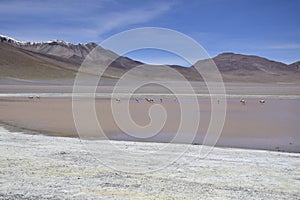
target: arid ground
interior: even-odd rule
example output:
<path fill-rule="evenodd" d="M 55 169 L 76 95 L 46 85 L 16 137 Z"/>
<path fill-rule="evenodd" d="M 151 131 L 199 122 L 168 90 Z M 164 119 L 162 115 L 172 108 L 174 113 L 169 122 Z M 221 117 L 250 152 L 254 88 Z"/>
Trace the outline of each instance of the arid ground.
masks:
<path fill-rule="evenodd" d="M 86 148 L 86 144 L 75 138 L 51 137 L 10 132 L 1 127 L 0 132 L 0 149 L 1 155 L 0 160 L 1 174 L 0 199 L 62 199 L 66 198 L 79 199 L 180 199 L 286 199 L 298 199 L 300 183 L 299 176 L 299 154 L 270 151 L 234 149 L 228 148 L 216 148 L 204 159 L 199 159 L 199 150 L 202 146 L 196 145 L 172 144 L 174 150 L 157 157 L 148 152 L 158 151 L 165 144 L 159 143 L 148 143 L 116 141 L 96 141 L 98 150 L 106 156 L 104 166 L 101 159 L 97 159 Z M 180 158 L 161 169 L 153 172 L 143 173 L 138 172 L 154 168 L 153 161 L 163 162 L 176 153 L 176 150 L 182 147 L 188 148 Z M 134 161 L 135 157 L 129 153 L 125 156 L 119 154 L 111 145 L 121 148 L 128 149 L 132 152 L 137 152 L 145 156 L 144 162 Z M 125 172 L 129 167 L 138 173 L 132 173 Z M 115 171 L 111 167 L 118 167 L 119 171 Z"/>

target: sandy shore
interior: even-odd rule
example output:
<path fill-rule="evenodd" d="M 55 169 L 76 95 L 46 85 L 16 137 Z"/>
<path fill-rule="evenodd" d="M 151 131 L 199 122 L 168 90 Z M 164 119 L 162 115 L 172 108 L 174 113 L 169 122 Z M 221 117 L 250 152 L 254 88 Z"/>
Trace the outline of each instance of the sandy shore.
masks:
<path fill-rule="evenodd" d="M 266 103 L 263 106 L 258 103 L 259 98 L 248 98 L 246 105 L 242 105 L 237 98 L 231 98 L 227 99 L 227 112 L 225 125 L 220 138 L 217 144 L 218 146 L 237 147 L 259 149 L 277 150 L 292 152 L 300 152 L 300 137 L 299 133 L 300 127 L 299 119 L 300 113 L 300 99 L 278 99 L 274 98 L 266 99 Z M 72 102 L 71 98 L 65 97 L 58 98 L 54 97 L 43 97 L 40 99 L 30 99 L 22 97 L 2 97 L 0 101 L 0 122 L 21 128 L 32 130 L 45 134 L 57 136 L 65 136 L 78 137 L 73 118 L 72 109 Z M 171 97 L 165 97 L 162 104 L 159 100 L 160 97 L 156 97 L 155 101 L 165 107 L 168 117 L 164 127 L 156 136 L 150 138 L 140 139 L 129 136 L 121 131 L 113 118 L 109 99 L 105 98 L 100 98 L 96 100 L 96 107 L 98 120 L 105 132 L 107 137 L 111 139 L 118 140 L 165 142 L 171 141 L 178 128 L 180 117 L 180 112 L 178 103 Z M 201 117 L 200 124 L 194 143 L 201 144 L 209 123 L 210 117 L 210 100 L 202 96 L 199 100 L 200 110 L 195 110 L 193 106 L 188 107 L 191 113 L 196 112 L 200 112 Z M 139 103 L 132 99 L 130 102 L 130 108 L 133 120 L 138 124 L 143 125 L 149 123 L 148 111 L 152 104 L 147 103 L 141 96 Z M 86 128 L 87 135 L 93 137 L 97 137 L 99 133 L 97 130 Z M 79 103 L 84 107 L 87 103 L 83 97 Z M 186 139 L 182 138 L 175 142 L 184 143 Z M 117 106 L 122 106 L 123 102 L 118 103 L 114 101 Z M 86 121 L 90 120 L 88 115 Z M 186 103 L 190 103 L 187 98 Z"/>
<path fill-rule="evenodd" d="M 137 172 L 150 168 L 155 168 L 153 160 L 164 162 L 177 151 L 168 152 L 158 157 L 148 153 L 160 149 L 163 144 L 159 143 L 126 142 L 116 141 L 90 141 L 97 143 L 98 150 L 106 155 L 106 166 L 87 151 L 85 146 L 79 139 L 73 138 L 54 137 L 16 133 L 10 133 L 0 126 L 0 183 L 0 199 L 140 199 L 289 199 L 299 199 L 300 176 L 299 171 L 300 162 L 299 154 L 253 150 L 248 150 L 224 148 L 216 148 L 204 159 L 200 159 L 198 153 L 201 145 L 172 144 L 175 150 L 183 146 L 187 146 L 187 151 L 177 160 L 171 164 L 157 171 L 140 174 L 121 172 L 125 163 Z M 134 156 L 129 153 L 125 156 L 117 153 L 111 144 L 119 148 L 127 148 L 146 156 L 145 162 L 136 162 Z M 121 171 L 114 171 L 110 167 L 118 166 Z"/>

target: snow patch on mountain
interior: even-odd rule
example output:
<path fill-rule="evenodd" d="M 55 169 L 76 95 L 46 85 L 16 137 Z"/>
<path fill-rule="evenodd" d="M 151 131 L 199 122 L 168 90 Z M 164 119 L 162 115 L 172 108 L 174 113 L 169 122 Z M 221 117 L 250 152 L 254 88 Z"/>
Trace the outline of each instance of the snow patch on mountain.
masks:
<path fill-rule="evenodd" d="M 69 42 L 66 42 L 62 40 L 54 39 L 56 40 L 51 40 L 44 42 L 28 42 L 20 41 L 16 39 L 12 38 L 8 36 L 2 35 L 0 35 L 0 41 L 3 42 L 4 42 L 17 45 L 41 45 L 45 44 L 56 45 L 63 45 L 68 46 L 75 45 L 77 44 L 73 44 Z M 83 45 L 85 44 L 80 44 L 80 43 L 76 45 Z M 89 42 L 88 44 L 90 44 Z"/>

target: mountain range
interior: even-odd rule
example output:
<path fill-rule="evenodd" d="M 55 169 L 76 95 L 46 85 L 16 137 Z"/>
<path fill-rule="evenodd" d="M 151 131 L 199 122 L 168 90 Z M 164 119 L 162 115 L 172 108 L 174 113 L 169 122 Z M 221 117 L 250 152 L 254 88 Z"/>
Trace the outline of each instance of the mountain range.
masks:
<path fill-rule="evenodd" d="M 9 78 L 31 80 L 40 80 L 74 78 L 81 64 L 92 50 L 97 47 L 97 55 L 102 64 L 111 63 L 109 68 L 105 71 L 104 75 L 106 78 L 117 79 L 129 70 L 139 65 L 144 65 L 138 73 L 138 77 L 148 77 L 153 75 L 151 70 L 153 66 L 121 56 L 107 49 L 102 48 L 95 43 L 79 44 L 73 44 L 59 40 L 55 40 L 46 42 L 22 42 L 6 36 L 0 36 L 0 78 Z M 229 82 L 300 82 L 300 61 L 288 65 L 284 63 L 274 61 L 258 56 L 237 54 L 233 53 L 222 53 L 212 59 L 220 71 L 224 81 Z M 194 81 L 203 81 L 203 79 L 196 71 L 195 66 L 200 66 L 205 64 L 208 60 L 200 60 L 190 67 L 184 67 L 177 65 L 168 65 L 182 74 L 186 79 Z M 156 69 L 159 69 L 160 73 L 154 75 L 161 79 L 172 79 L 164 65 L 155 65 Z"/>

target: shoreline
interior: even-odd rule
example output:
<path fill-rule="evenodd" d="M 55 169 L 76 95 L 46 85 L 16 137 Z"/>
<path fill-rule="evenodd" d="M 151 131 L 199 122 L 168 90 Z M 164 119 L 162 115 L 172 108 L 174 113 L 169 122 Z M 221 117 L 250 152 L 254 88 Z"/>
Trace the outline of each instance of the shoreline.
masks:
<path fill-rule="evenodd" d="M 118 142 L 139 143 L 146 143 L 163 144 L 167 144 L 165 143 L 179 145 L 207 146 L 199 143 L 178 143 L 170 142 L 172 143 L 166 142 L 159 142 L 155 141 L 155 142 L 150 141 L 128 140 L 108 139 L 103 139 L 91 138 L 89 139 L 85 138 L 81 138 L 78 136 L 68 136 L 57 133 L 58 134 L 48 133 L 43 132 L 36 130 L 32 130 L 25 128 L 20 127 L 6 123 L 4 123 L 0 121 L 0 128 L 5 128 L 8 132 L 13 133 L 17 132 L 18 133 L 27 135 L 38 136 L 52 137 L 65 138 L 69 138 L 78 139 L 81 141 L 114 141 Z M 292 154 L 300 154 L 300 151 L 287 151 L 278 149 L 278 150 L 274 149 L 252 148 L 229 146 L 216 145 L 212 147 L 215 148 L 223 149 L 244 150 L 273 152 L 276 152 Z M 206 147 L 210 147 L 212 146 L 208 146 Z"/>
<path fill-rule="evenodd" d="M 94 93 L 96 94 L 90 93 L 0 93 L 0 98 L 27 98 L 30 96 L 36 96 L 46 98 L 92 98 L 94 97 L 98 99 L 107 99 L 107 98 L 111 99 L 112 95 L 116 98 L 116 97 L 123 98 L 121 97 L 126 98 L 131 97 L 129 98 L 140 97 L 173 97 L 177 96 L 186 97 L 209 98 L 216 98 L 216 97 L 232 99 L 240 98 L 259 99 L 257 98 L 274 99 L 280 100 L 287 99 L 291 99 L 298 100 L 300 99 L 300 95 L 266 95 L 252 94 L 248 95 L 234 94 L 204 94 L 206 93 L 200 94 L 183 94 L 185 93 L 178 94 L 156 93 L 137 93 L 133 94 L 123 93 Z"/>
<path fill-rule="evenodd" d="M 226 94 L 231 95 L 276 95 L 280 96 L 291 95 L 300 95 L 300 83 L 258 83 L 236 82 L 223 82 L 226 92 Z M 27 84 L 15 83 L 8 84 L 7 81 L 0 79 L 0 94 L 3 93 L 67 93 L 69 94 L 73 92 L 74 81 L 70 82 L 66 80 L 53 80 L 51 85 L 51 82 L 36 81 L 36 82 Z M 131 93 L 131 88 L 141 84 L 142 88 L 141 86 L 136 92 L 141 93 L 169 93 L 170 91 L 163 87 L 159 85 L 143 85 L 146 83 L 135 81 L 131 81 L 127 82 L 121 87 L 118 87 L 118 92 Z M 89 84 L 88 82 L 83 82 L 80 88 L 87 92 L 96 89 L 96 93 L 112 93 L 117 82 L 105 79 L 103 81 L 102 79 L 97 87 Z M 196 94 L 209 94 L 208 88 L 206 82 L 189 82 Z M 174 81 L 175 82 L 169 81 L 165 83 L 169 84 L 177 90 L 177 93 L 186 93 L 186 88 L 182 86 L 182 83 Z M 217 83 L 209 82 L 210 88 L 214 90 L 213 94 L 214 93 L 218 93 L 218 90 L 223 91 L 222 83 Z M 165 82 L 161 82 L 162 86 Z"/>

